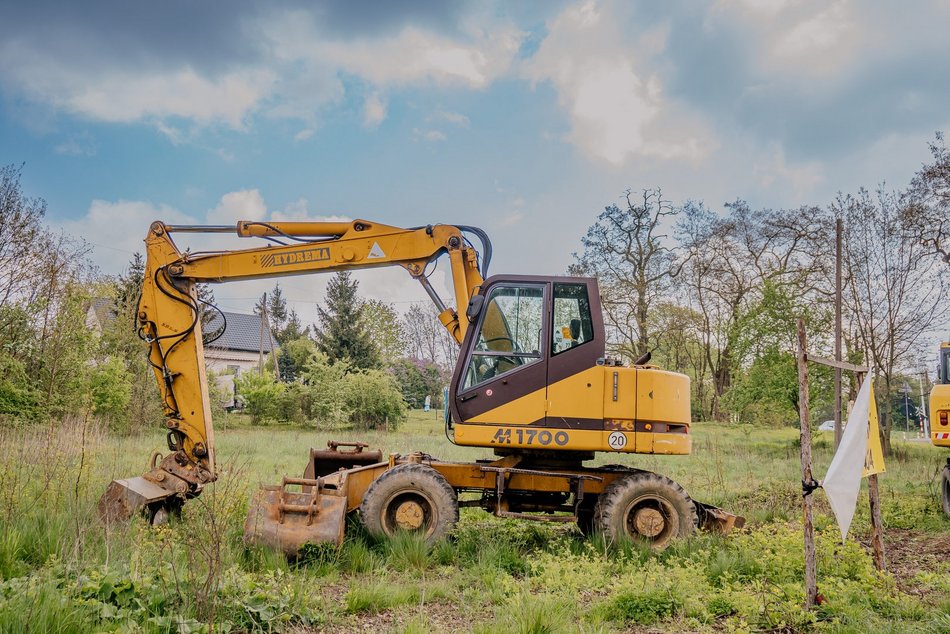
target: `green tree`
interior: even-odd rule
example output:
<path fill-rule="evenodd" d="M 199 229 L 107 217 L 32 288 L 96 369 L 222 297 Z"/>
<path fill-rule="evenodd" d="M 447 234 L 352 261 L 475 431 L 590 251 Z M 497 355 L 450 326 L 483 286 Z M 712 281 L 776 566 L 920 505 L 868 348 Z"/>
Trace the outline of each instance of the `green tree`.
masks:
<path fill-rule="evenodd" d="M 390 372 L 394 377 L 405 400 L 411 407 L 421 408 L 427 395 L 432 398 L 432 407 L 441 407 L 443 386 L 447 383 L 439 366 L 433 362 L 427 362 L 419 359 L 399 358 L 391 365 Z"/>
<path fill-rule="evenodd" d="M 351 276 L 349 272 L 344 271 L 336 274 L 331 280 L 328 286 L 326 300 L 326 308 L 318 306 L 319 326 L 314 326 L 318 348 L 327 355 L 333 363 L 346 360 L 355 368 L 360 369 L 378 368 L 380 364 L 379 352 L 372 338 L 364 317 L 364 306 L 357 293 L 358 284 Z"/>
<path fill-rule="evenodd" d="M 398 315 L 392 306 L 378 300 L 369 300 L 363 304 L 362 309 L 364 320 L 371 339 L 377 347 L 382 364 L 389 366 L 406 352 L 405 335 Z"/>

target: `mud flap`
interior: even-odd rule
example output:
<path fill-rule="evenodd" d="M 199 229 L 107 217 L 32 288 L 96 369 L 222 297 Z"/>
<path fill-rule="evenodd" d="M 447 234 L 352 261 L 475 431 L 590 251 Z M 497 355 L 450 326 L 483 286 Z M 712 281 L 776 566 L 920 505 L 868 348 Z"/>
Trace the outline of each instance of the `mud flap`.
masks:
<path fill-rule="evenodd" d="M 147 508 L 161 503 L 180 494 L 176 491 L 167 489 L 154 482 L 138 475 L 137 477 L 112 481 L 98 503 L 97 510 L 100 518 L 107 523 L 126 521 Z"/>
<path fill-rule="evenodd" d="M 338 546 L 343 542 L 347 501 L 345 490 L 323 488 L 321 479 L 289 478 L 285 477 L 281 486 L 264 486 L 252 498 L 245 524 L 244 539 L 247 545 L 260 545 L 281 551 L 289 557 L 296 556 L 306 543 L 332 543 Z M 287 491 L 288 485 L 299 485 L 304 489 L 300 492 Z"/>
<path fill-rule="evenodd" d="M 727 512 L 720 508 L 693 500 L 693 502 L 696 507 L 699 518 L 699 529 L 722 534 L 727 534 L 733 529 L 741 529 L 745 524 L 745 518 Z"/>

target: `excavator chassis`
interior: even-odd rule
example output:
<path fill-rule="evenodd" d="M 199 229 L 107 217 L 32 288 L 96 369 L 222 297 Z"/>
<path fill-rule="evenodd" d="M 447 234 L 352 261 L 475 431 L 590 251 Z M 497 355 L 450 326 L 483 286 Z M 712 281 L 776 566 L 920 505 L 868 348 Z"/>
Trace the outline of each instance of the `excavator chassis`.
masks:
<path fill-rule="evenodd" d="M 264 487 L 252 498 L 245 526 L 244 542 L 278 550 L 290 557 L 296 556 L 304 545 L 326 543 L 342 545 L 346 515 L 360 508 L 374 484 L 388 472 L 406 465 L 424 465 L 438 474 L 458 494 L 481 494 L 473 499 L 458 500 L 457 506 L 477 506 L 500 517 L 578 524 L 582 531 L 589 531 L 595 500 L 615 481 L 638 473 L 660 478 L 650 473 L 622 466 L 590 467 L 568 461 L 558 463 L 531 462 L 529 455 L 507 455 L 496 460 L 467 463 L 438 461 L 425 454 L 415 453 L 407 455 L 391 454 L 387 461 L 341 469 L 320 477 L 285 477 L 281 485 Z M 746 520 L 714 506 L 686 499 L 696 510 L 696 525 L 702 530 L 725 534 L 744 525 Z M 407 502 L 393 513 L 397 525 L 406 528 L 418 528 L 412 517 L 425 515 L 417 506 L 425 502 Z M 307 474 L 326 470 L 326 466 L 314 461 L 312 449 Z M 656 519 L 660 514 L 648 510 L 643 518 Z"/>

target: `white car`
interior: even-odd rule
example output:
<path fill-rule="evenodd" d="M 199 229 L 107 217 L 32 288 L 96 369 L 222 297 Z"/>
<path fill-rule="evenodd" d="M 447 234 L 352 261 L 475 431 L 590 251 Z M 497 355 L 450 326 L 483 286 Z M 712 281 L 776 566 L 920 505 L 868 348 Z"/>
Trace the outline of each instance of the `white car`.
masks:
<path fill-rule="evenodd" d="M 834 431 L 834 427 L 835 423 L 834 420 L 826 420 L 819 425 L 818 430 L 821 431 Z"/>

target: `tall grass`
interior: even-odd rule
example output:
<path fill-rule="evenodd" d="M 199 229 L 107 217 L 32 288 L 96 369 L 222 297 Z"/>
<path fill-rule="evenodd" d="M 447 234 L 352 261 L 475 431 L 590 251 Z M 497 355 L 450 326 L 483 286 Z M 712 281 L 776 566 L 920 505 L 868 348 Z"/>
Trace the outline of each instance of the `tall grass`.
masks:
<path fill-rule="evenodd" d="M 141 520 L 105 527 L 95 517 L 96 502 L 110 480 L 142 474 L 151 451 L 161 448 L 161 433 L 118 438 L 105 435 L 94 421 L 77 419 L 39 428 L 0 428 L 0 632 L 37 631 L 68 632 L 108 630 L 176 631 L 182 628 L 247 631 L 358 629 L 369 621 L 389 624 L 382 629 L 413 631 L 429 628 L 537 632 L 611 631 L 642 627 L 699 630 L 715 627 L 739 630 L 824 627 L 851 630 L 945 631 L 950 568 L 934 559 L 920 559 L 921 573 L 896 579 L 875 574 L 866 553 L 852 542 L 841 547 L 826 503 L 818 492 L 819 585 L 829 602 L 817 614 L 800 611 L 799 467 L 796 433 L 790 429 L 739 429 L 721 425 L 696 424 L 692 457 L 600 455 L 598 463 L 617 462 L 670 475 L 693 496 L 747 516 L 752 527 L 728 537 L 698 535 L 656 555 L 633 541 L 609 545 L 599 538 L 583 539 L 572 526 L 503 520 L 466 508 L 452 539 L 431 546 L 409 533 L 375 542 L 350 521 L 343 547 L 317 546 L 293 563 L 267 549 L 245 547 L 241 533 L 249 496 L 259 483 L 275 483 L 285 474 L 301 475 L 308 446 L 323 447 L 328 439 L 356 439 L 347 433 L 235 424 L 218 436 L 219 481 L 185 506 L 181 518 L 156 531 Z M 914 533 L 922 543 L 943 540 L 950 527 L 934 498 L 933 473 L 945 457 L 932 447 L 896 441 L 901 450 L 881 479 L 885 525 Z M 490 457 L 490 452 L 456 447 L 445 441 L 440 419 L 416 415 L 397 433 L 362 434 L 386 453 L 420 450 L 450 461 Z M 831 458 L 830 443 L 817 443 L 816 472 L 822 474 Z M 853 527 L 859 538 L 867 529 L 867 506 L 862 501 Z"/>

